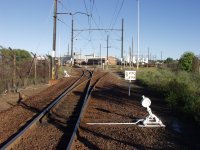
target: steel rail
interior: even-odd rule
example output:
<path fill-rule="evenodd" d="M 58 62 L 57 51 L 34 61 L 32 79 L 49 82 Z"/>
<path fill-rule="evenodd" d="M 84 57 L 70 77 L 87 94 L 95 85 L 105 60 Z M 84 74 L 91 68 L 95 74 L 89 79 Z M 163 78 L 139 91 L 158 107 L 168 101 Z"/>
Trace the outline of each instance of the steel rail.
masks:
<path fill-rule="evenodd" d="M 74 140 L 75 139 L 78 128 L 81 122 L 81 120 L 83 116 L 88 104 L 88 100 L 91 95 L 91 92 L 95 89 L 95 85 L 96 85 L 104 78 L 102 77 L 106 77 L 104 76 L 108 74 L 105 74 L 105 75 L 99 78 L 93 85 L 93 86 L 90 85 L 91 79 L 88 84 L 88 88 L 85 96 L 84 101 L 79 117 L 77 121 L 73 132 L 69 142 L 67 146 L 66 150 L 70 150 L 73 144 Z M 93 74 L 90 75 L 92 76 L 91 78 L 92 80 Z"/>
<path fill-rule="evenodd" d="M 47 114 L 45 113 L 48 113 L 50 109 L 52 109 L 63 97 L 75 88 L 78 82 L 82 79 L 85 74 L 85 71 L 82 70 L 83 72 L 80 78 L 75 81 L 72 85 L 72 86 L 67 89 L 51 103 L 50 103 L 48 107 L 43 110 L 40 114 L 36 115 L 36 116 L 31 122 L 15 135 L 8 141 L 4 141 L 6 142 L 2 143 L 2 147 L 0 147 L 0 150 L 2 150 L 10 148 L 22 137 L 25 132 L 33 126 L 34 126 L 36 122 L 37 122 Z"/>

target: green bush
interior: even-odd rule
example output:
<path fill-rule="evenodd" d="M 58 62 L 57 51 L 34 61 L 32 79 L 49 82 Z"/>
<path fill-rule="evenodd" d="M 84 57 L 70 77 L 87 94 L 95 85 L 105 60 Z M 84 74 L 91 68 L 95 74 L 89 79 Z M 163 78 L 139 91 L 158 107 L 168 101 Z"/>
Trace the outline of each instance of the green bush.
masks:
<path fill-rule="evenodd" d="M 200 75 L 196 74 L 189 73 L 185 71 L 173 72 L 169 70 L 165 69 L 154 69 L 156 70 L 141 71 L 137 76 L 137 80 L 139 80 L 142 84 L 147 86 L 152 89 L 157 91 L 162 92 L 171 109 L 179 112 L 184 114 L 186 116 L 191 116 L 200 123 L 200 97 L 199 99 L 200 91 Z"/>
<path fill-rule="evenodd" d="M 191 72 L 192 70 L 193 60 L 195 56 L 194 53 L 190 52 L 185 52 L 181 57 L 179 61 L 179 63 L 180 69 L 186 71 Z"/>

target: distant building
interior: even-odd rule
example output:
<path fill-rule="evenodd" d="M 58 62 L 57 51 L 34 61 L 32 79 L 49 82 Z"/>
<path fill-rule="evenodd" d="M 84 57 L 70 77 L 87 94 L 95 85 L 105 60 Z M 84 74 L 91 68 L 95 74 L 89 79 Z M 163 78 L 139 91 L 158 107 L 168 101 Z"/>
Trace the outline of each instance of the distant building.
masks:
<path fill-rule="evenodd" d="M 108 64 L 111 65 L 117 65 L 119 61 L 116 57 L 110 56 L 108 58 Z"/>
<path fill-rule="evenodd" d="M 62 57 L 60 57 L 60 64 L 63 65 L 71 64 L 71 55 L 65 55 Z"/>
<path fill-rule="evenodd" d="M 99 58 L 101 57 L 96 57 L 98 58 L 90 58 L 87 60 L 87 64 L 90 65 L 100 65 L 102 61 L 102 65 L 104 63 L 106 66 L 107 62 L 107 58 L 105 57 Z M 116 57 L 110 56 L 108 58 L 108 65 L 117 65 L 117 64 L 119 61 Z"/>
<path fill-rule="evenodd" d="M 104 63 L 105 65 L 105 58 L 89 58 L 86 63 L 89 65 L 101 65 L 101 62 L 103 64 Z"/>

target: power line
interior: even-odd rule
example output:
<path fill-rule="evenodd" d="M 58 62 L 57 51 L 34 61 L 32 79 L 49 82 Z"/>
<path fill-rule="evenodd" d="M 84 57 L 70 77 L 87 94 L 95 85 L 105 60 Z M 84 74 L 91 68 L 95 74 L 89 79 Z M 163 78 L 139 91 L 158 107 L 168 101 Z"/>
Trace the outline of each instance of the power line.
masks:
<path fill-rule="evenodd" d="M 62 6 L 62 10 L 64 7 L 65 11 L 69 11 L 67 8 L 63 3 L 62 0 L 60 0 L 58 2 Z M 70 8 L 70 6 L 69 3 L 68 4 L 67 6 Z M 68 2 L 70 2 L 68 1 Z"/>
<path fill-rule="evenodd" d="M 112 27 L 113 29 L 115 25 L 115 24 L 118 19 L 120 13 L 124 3 L 124 0 L 123 0 L 121 4 L 120 8 L 118 12 L 114 23 Z"/>
<path fill-rule="evenodd" d="M 115 15 L 116 12 L 118 7 L 119 1 L 119 0 L 117 2 L 117 4 L 113 13 L 113 14 L 110 25 L 109 26 L 110 29 L 113 22 Z"/>
<path fill-rule="evenodd" d="M 100 16 L 95 3 L 94 2 L 94 6 L 97 16 L 98 14 L 99 20 L 99 21 L 103 27 L 104 29 L 104 26 Z"/>
<path fill-rule="evenodd" d="M 67 24 L 62 20 L 58 18 L 57 19 L 58 21 L 62 23 L 68 27 L 71 27 Z"/>
<path fill-rule="evenodd" d="M 82 2 L 84 2 L 84 6 L 87 14 L 89 14 L 88 11 L 85 0 Z"/>

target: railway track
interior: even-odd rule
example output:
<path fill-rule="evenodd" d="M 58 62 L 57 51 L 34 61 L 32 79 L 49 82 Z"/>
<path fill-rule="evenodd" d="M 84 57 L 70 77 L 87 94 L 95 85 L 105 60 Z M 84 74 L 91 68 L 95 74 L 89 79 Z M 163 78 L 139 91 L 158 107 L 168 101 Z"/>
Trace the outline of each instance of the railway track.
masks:
<path fill-rule="evenodd" d="M 97 82 L 101 77 L 102 75 L 99 74 L 92 78 L 92 71 L 84 71 L 84 73 L 76 83 L 72 85 L 69 89 L 64 92 L 53 102 L 28 124 L 21 131 L 17 133 L 11 138 L 5 142 L 1 145 L 1 149 L 11 149 L 9 148 L 18 149 L 66 149 L 70 149 L 76 134 L 77 129 L 84 112 L 86 105 L 87 107 L 87 102 L 88 96 Z"/>
<path fill-rule="evenodd" d="M 71 78 L 63 78 L 59 80 L 57 84 L 54 85 L 47 88 L 41 92 L 34 96 L 30 97 L 26 99 L 22 99 L 18 105 L 16 105 L 9 109 L 0 113 L 0 147 L 9 139 L 13 137 L 14 134 L 18 131 L 22 130 L 25 125 L 35 116 L 50 104 L 54 99 L 60 95 L 66 90 L 70 88 L 78 79 L 82 74 L 82 69 L 77 69 L 73 71 L 72 76 Z"/>

